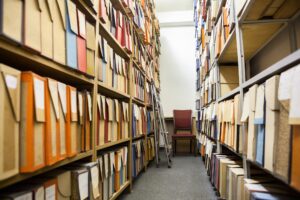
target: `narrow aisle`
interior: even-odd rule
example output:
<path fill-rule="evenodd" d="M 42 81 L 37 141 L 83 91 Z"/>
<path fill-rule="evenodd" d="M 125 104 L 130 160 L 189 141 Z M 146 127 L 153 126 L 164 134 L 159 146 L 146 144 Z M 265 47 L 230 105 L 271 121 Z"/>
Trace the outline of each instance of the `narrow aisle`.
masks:
<path fill-rule="evenodd" d="M 154 160 L 148 168 L 146 173 L 143 173 L 134 181 L 132 193 L 130 194 L 125 193 L 120 199 L 123 200 L 213 200 L 217 199 L 210 183 L 208 179 L 204 165 L 200 157 L 188 156 L 176 156 L 173 160 L 173 167 L 170 169 L 167 168 L 167 163 L 161 163 L 160 168 L 156 168 Z M 166 159 L 162 158 L 162 162 Z"/>

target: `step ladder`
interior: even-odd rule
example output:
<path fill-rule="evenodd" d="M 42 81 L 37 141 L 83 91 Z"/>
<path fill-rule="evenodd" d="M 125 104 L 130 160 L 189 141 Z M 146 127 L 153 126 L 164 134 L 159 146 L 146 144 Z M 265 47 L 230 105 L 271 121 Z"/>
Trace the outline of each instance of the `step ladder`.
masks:
<path fill-rule="evenodd" d="M 152 72 L 153 65 L 153 61 L 152 60 L 149 66 L 150 66 L 150 78 L 151 82 L 150 85 L 150 89 L 152 101 L 152 107 L 154 119 L 154 136 L 156 165 L 158 168 L 159 166 L 160 159 L 159 154 L 159 147 L 160 149 L 159 142 L 159 136 L 162 136 L 163 138 L 165 152 L 168 164 L 168 168 L 171 168 L 172 164 L 171 158 L 172 152 L 172 146 L 169 141 L 168 136 L 168 132 L 167 132 L 164 118 L 163 109 L 161 104 L 159 95 L 157 95 L 157 91 L 155 85 L 155 83 Z"/>

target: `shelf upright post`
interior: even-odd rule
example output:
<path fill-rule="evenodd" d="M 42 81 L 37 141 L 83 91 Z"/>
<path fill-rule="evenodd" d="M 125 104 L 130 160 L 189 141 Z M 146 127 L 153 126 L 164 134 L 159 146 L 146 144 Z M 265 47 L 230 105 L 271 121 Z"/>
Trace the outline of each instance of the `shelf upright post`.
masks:
<path fill-rule="evenodd" d="M 132 182 L 133 184 L 132 177 L 132 167 L 133 169 L 132 162 L 132 139 L 133 141 L 132 132 L 132 115 L 133 117 L 132 108 L 133 93 L 132 86 L 132 76 L 133 70 L 132 72 L 133 67 L 133 63 L 134 45 L 133 30 L 133 26 L 132 17 L 130 20 L 130 30 L 131 34 L 132 52 L 130 56 L 130 60 L 128 72 L 129 77 L 128 82 L 128 89 L 130 97 L 129 104 L 129 135 L 130 139 L 129 144 L 128 150 L 129 148 L 128 154 L 129 152 L 128 159 L 129 163 L 128 164 L 128 176 L 130 184 L 129 187 L 129 192 L 133 191 L 132 190 Z"/>
<path fill-rule="evenodd" d="M 98 17 L 98 15 L 96 15 L 96 20 L 95 37 L 96 39 L 95 44 L 96 46 L 94 59 L 95 66 L 94 70 L 95 70 L 94 82 L 93 87 L 93 94 L 92 98 L 93 98 L 92 104 L 93 108 L 93 112 L 92 119 L 93 119 L 92 126 L 92 148 L 93 154 L 92 159 L 94 162 L 97 161 L 96 135 L 97 133 L 97 103 L 98 85 L 98 61 L 99 63 L 98 54 L 98 42 L 100 38 L 99 35 L 99 25 L 100 21 Z"/>
<path fill-rule="evenodd" d="M 240 20 L 239 22 L 238 13 L 235 12 L 235 1 L 233 1 L 234 14 L 236 25 L 236 37 L 237 45 L 238 71 L 239 77 L 240 101 L 239 106 L 240 110 L 242 110 L 243 104 L 243 97 L 244 95 L 242 85 L 245 81 L 245 59 L 243 41 L 243 37 L 242 26 L 241 28 L 242 23 Z M 243 154 L 243 166 L 245 173 L 245 177 L 250 178 L 250 164 L 247 162 L 246 155 Z M 242 140 L 245 145 L 246 139 L 246 133 L 245 128 L 246 128 L 243 124 L 242 126 Z"/>

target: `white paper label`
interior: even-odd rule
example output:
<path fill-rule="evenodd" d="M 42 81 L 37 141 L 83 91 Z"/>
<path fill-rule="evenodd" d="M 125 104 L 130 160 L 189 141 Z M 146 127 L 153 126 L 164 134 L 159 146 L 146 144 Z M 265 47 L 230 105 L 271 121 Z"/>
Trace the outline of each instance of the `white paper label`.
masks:
<path fill-rule="evenodd" d="M 25 194 L 15 198 L 15 200 L 32 200 L 33 198 L 32 193 L 28 193 L 26 194 Z"/>
<path fill-rule="evenodd" d="M 17 82 L 18 82 L 17 78 L 11 75 L 6 75 L 5 77 L 5 81 L 7 85 L 8 88 L 15 89 L 17 88 Z"/>
<path fill-rule="evenodd" d="M 71 112 L 76 114 L 77 112 L 77 106 L 76 95 L 76 91 L 73 91 L 72 89 L 71 94 Z"/>
<path fill-rule="evenodd" d="M 83 200 L 87 198 L 88 196 L 88 172 L 87 172 L 80 174 L 78 177 L 79 190 L 80 196 L 80 200 Z"/>
<path fill-rule="evenodd" d="M 58 83 L 58 90 L 61 102 L 62 108 L 64 113 L 66 114 L 66 85 L 62 83 Z"/>
<path fill-rule="evenodd" d="M 79 103 L 78 101 L 79 105 L 79 111 L 80 113 L 79 114 L 81 118 L 83 115 L 83 103 L 82 94 L 78 94 L 78 99 Z"/>
<path fill-rule="evenodd" d="M 92 107 L 91 96 L 89 93 L 87 96 L 88 104 L 89 114 L 89 118 L 91 122 L 92 120 Z"/>
<path fill-rule="evenodd" d="M 34 78 L 34 88 L 35 100 L 35 104 L 37 109 L 41 109 L 44 110 L 45 108 L 45 98 L 44 93 L 45 95 L 44 88 L 44 82 L 36 78 Z"/>
<path fill-rule="evenodd" d="M 51 186 L 46 188 L 45 193 L 45 200 L 55 200 L 56 198 L 56 186 L 54 185 Z"/>

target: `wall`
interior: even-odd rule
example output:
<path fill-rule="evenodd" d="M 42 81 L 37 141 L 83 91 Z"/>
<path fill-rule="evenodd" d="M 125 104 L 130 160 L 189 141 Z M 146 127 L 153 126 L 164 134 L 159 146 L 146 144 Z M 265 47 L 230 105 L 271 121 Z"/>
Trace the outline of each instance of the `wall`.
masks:
<path fill-rule="evenodd" d="M 158 18 L 160 22 L 161 29 L 161 33 L 160 37 L 161 43 L 160 69 L 161 89 L 161 98 L 165 117 L 169 117 L 173 116 L 173 109 L 190 109 L 194 110 L 195 106 L 195 83 L 196 79 L 195 66 L 194 28 L 192 23 L 193 15 L 192 11 L 181 11 L 179 12 L 158 13 Z"/>

